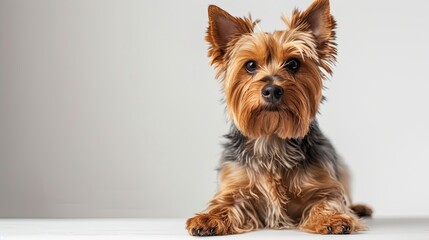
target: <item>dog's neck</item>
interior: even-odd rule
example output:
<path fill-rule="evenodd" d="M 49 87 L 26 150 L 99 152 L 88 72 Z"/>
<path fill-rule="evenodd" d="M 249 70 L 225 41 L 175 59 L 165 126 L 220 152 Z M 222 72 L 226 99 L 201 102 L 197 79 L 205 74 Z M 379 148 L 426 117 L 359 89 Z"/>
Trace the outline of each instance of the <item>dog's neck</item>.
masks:
<path fill-rule="evenodd" d="M 257 165 L 264 166 L 268 170 L 273 169 L 290 169 L 297 165 L 300 162 L 305 159 L 305 157 L 300 146 L 300 140 L 294 139 L 282 139 L 277 136 L 273 135 L 271 136 L 266 136 L 248 140 L 249 145 L 253 146 L 253 162 L 257 161 Z"/>
<path fill-rule="evenodd" d="M 315 122 L 310 125 L 310 130 L 307 135 L 302 139 L 290 138 L 292 139 L 282 139 L 275 135 L 267 136 L 263 136 L 256 138 L 248 138 L 241 133 L 237 127 L 232 126 L 230 133 L 225 137 L 230 141 L 225 144 L 225 150 L 223 155 L 224 161 L 237 161 L 258 171 L 267 171 L 271 172 L 286 171 L 293 168 L 301 162 L 305 160 L 305 146 L 306 138 L 313 133 L 311 133 L 313 128 L 317 128 L 317 123 Z"/>

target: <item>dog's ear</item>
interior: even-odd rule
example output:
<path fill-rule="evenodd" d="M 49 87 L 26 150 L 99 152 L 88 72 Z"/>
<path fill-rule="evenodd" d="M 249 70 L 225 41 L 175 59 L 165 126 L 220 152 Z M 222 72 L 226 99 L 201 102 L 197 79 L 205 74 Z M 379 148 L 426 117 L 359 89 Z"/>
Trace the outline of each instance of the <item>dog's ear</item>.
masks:
<path fill-rule="evenodd" d="M 330 41 L 335 34 L 336 33 L 332 31 L 336 28 L 336 23 L 334 19 L 330 13 L 330 7 L 329 0 L 316 0 L 305 11 L 300 14 L 300 19 L 308 24 L 310 30 L 315 37 L 318 44 L 325 43 L 323 42 Z"/>
<path fill-rule="evenodd" d="M 231 16 L 230 14 L 218 7 L 214 5 L 210 5 L 208 9 L 209 25 L 207 30 L 206 41 L 212 45 L 209 50 L 209 54 L 212 58 L 212 63 L 216 63 L 217 61 L 221 61 L 224 54 L 229 43 L 234 39 L 244 34 L 253 32 L 254 23 L 250 19 L 246 18 L 239 18 Z"/>
<path fill-rule="evenodd" d="M 311 32 L 315 39 L 317 51 L 321 60 L 321 65 L 328 73 L 332 72 L 330 67 L 335 61 L 337 50 L 336 51 L 335 34 L 336 22 L 330 12 L 330 7 L 329 0 L 315 0 L 305 11 L 301 12 L 297 10 L 294 11 L 291 20 L 288 24 L 291 29 L 293 28 Z"/>

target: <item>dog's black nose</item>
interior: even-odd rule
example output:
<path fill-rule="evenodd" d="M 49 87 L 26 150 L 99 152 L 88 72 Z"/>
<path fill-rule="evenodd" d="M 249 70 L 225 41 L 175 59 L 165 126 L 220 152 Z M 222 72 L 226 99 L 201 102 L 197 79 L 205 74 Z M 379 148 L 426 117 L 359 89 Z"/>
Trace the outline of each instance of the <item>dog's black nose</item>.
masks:
<path fill-rule="evenodd" d="M 264 87 L 261 92 L 262 96 L 265 100 L 266 101 L 270 103 L 278 103 L 284 93 L 283 89 L 279 86 L 275 85 L 268 85 Z"/>

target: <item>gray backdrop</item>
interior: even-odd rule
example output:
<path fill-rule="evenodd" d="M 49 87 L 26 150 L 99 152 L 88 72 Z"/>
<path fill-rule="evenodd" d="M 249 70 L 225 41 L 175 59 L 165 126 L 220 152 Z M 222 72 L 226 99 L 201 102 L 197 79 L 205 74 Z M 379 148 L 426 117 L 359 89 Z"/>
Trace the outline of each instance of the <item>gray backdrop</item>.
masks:
<path fill-rule="evenodd" d="M 254 18 L 262 18 L 261 28 L 266 31 L 285 28 L 279 18 L 282 13 L 290 13 L 294 7 L 306 8 L 312 0 L 226 1 L 191 0 L 187 1 L 163 0 L 154 1 L 54 0 L 23 1 L 19 0 L 0 0 L 0 217 L 186 217 L 204 208 L 216 189 L 216 168 L 221 151 L 222 136 L 229 128 L 219 88 L 206 55 L 207 44 L 203 41 L 207 23 L 207 6 L 214 2 L 234 15 L 243 16 L 251 12 Z M 374 207 L 377 216 L 429 216 L 428 170 L 429 98 L 428 58 L 429 54 L 428 10 L 429 2 L 417 0 L 401 1 L 350 1 L 332 0 L 332 12 L 338 21 L 339 56 L 334 75 L 326 84 L 328 101 L 322 106 L 319 118 L 323 129 L 346 160 L 353 172 L 353 194 L 357 202 L 365 202 Z"/>

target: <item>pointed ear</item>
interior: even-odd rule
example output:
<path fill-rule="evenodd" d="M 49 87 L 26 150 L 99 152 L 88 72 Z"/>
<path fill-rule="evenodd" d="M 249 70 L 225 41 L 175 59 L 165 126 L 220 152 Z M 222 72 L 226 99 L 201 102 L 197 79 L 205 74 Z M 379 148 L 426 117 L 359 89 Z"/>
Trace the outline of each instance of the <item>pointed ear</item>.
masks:
<path fill-rule="evenodd" d="M 232 16 L 228 13 L 220 8 L 214 5 L 210 5 L 208 9 L 209 25 L 207 31 L 206 39 L 211 45 L 209 52 L 209 56 L 211 56 L 214 63 L 223 56 L 230 41 L 243 34 L 253 32 L 254 23 L 250 19 L 246 18 L 237 18 Z"/>
<path fill-rule="evenodd" d="M 335 61 L 337 53 L 335 39 L 335 34 L 336 22 L 330 12 L 330 7 L 329 0 L 315 0 L 306 10 L 302 12 L 295 10 L 289 23 L 288 22 L 289 28 L 293 28 L 301 30 L 310 31 L 315 38 L 318 54 L 321 60 L 320 64 L 328 73 L 332 73 L 331 66 Z"/>
<path fill-rule="evenodd" d="M 308 24 L 311 31 L 319 44 L 330 40 L 335 34 L 334 30 L 336 26 L 336 22 L 335 21 L 330 13 L 330 7 L 329 0 L 315 0 L 311 6 L 302 13 L 301 18 Z"/>

